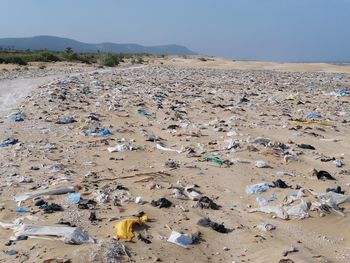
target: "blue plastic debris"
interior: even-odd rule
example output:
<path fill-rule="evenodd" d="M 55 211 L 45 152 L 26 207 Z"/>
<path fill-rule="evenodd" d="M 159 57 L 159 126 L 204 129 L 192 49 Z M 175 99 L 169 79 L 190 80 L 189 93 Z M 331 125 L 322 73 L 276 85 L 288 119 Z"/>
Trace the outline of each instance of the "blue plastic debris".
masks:
<path fill-rule="evenodd" d="M 341 168 L 344 164 L 342 160 L 336 159 L 338 160 L 334 160 L 334 163 L 337 168 Z"/>
<path fill-rule="evenodd" d="M 95 136 L 100 137 L 111 135 L 113 133 L 108 129 L 106 129 L 100 130 L 96 128 L 89 128 L 84 131 L 85 135 Z"/>
<path fill-rule="evenodd" d="M 80 193 L 72 193 L 68 195 L 68 200 L 73 203 L 76 204 L 78 204 L 80 201 Z"/>
<path fill-rule="evenodd" d="M 17 212 L 22 213 L 29 212 L 31 211 L 24 208 L 20 207 L 21 208 L 17 208 L 16 211 Z"/>
<path fill-rule="evenodd" d="M 151 114 L 143 110 L 138 110 L 138 114 L 140 115 L 147 116 L 151 115 Z"/>
<path fill-rule="evenodd" d="M 4 250 L 4 253 L 8 255 L 12 255 L 10 256 L 15 255 L 18 253 L 16 250 L 15 250 Z"/>
<path fill-rule="evenodd" d="M 343 96 L 350 95 L 350 90 L 341 90 L 334 92 L 338 95 Z"/>
<path fill-rule="evenodd" d="M 10 145 L 13 145 L 19 142 L 17 141 L 19 140 L 10 138 L 5 140 L 1 143 L 0 144 L 0 148 L 6 147 Z"/>
<path fill-rule="evenodd" d="M 95 136 L 99 137 L 111 135 L 113 133 L 108 129 L 104 129 L 101 131 L 96 133 Z"/>
<path fill-rule="evenodd" d="M 17 114 L 12 114 L 7 117 L 9 120 L 16 121 L 24 121 L 24 116 L 22 114 L 16 113 Z"/>
<path fill-rule="evenodd" d="M 311 112 L 307 114 L 306 118 L 309 119 L 314 119 L 321 118 L 321 115 L 317 113 L 313 112 Z"/>

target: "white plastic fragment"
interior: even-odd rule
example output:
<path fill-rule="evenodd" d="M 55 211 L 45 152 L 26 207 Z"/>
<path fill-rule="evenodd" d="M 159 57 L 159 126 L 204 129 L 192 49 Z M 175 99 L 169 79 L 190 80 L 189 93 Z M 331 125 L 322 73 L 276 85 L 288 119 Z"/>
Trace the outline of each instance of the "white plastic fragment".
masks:
<path fill-rule="evenodd" d="M 311 206 L 311 202 L 307 202 L 302 199 L 301 198 L 301 202 L 297 205 L 293 206 L 287 210 L 287 214 L 288 214 L 290 218 L 297 219 L 303 219 L 309 217 L 309 216 L 308 212 Z"/>
<path fill-rule="evenodd" d="M 182 234 L 178 232 L 174 231 L 173 230 L 170 236 L 167 241 L 171 243 L 175 244 L 184 248 L 188 248 L 192 243 L 193 242 L 191 236 L 187 234 Z"/>
<path fill-rule="evenodd" d="M 133 149 L 129 146 L 125 144 L 119 144 L 121 145 L 117 145 L 113 147 L 108 147 L 107 149 L 110 153 L 115 152 L 123 152 L 128 150 L 132 150 Z"/>
<path fill-rule="evenodd" d="M 159 144 L 156 144 L 156 148 L 163 151 L 169 151 L 174 152 L 181 153 L 181 150 L 177 150 L 164 147 Z"/>
<path fill-rule="evenodd" d="M 276 226 L 272 224 L 268 223 L 263 223 L 258 225 L 255 227 L 261 231 L 265 231 L 263 232 L 270 231 L 276 229 Z"/>
<path fill-rule="evenodd" d="M 266 168 L 270 166 L 267 164 L 268 163 L 262 160 L 257 160 L 255 164 L 256 167 L 261 168 Z"/>
<path fill-rule="evenodd" d="M 15 201 L 19 204 L 17 205 L 20 206 L 21 202 L 26 200 L 32 198 L 44 195 L 58 195 L 68 193 L 75 192 L 74 187 L 72 186 L 68 187 L 52 189 L 48 189 L 40 190 L 22 194 L 15 197 Z"/>

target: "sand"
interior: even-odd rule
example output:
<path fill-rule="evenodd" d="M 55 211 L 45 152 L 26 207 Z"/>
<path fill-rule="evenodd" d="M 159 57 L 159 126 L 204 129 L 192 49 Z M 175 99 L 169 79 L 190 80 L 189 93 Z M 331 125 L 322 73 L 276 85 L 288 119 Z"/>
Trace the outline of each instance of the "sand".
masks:
<path fill-rule="evenodd" d="M 118 190 L 118 183 L 127 188 L 130 196 L 116 206 L 114 200 L 98 204 L 89 210 L 82 209 L 68 201 L 67 195 L 43 197 L 46 201 L 60 204 L 65 211 L 45 214 L 29 199 L 20 205 L 31 211 L 38 221 L 23 220 L 34 225 L 55 225 L 62 218 L 84 229 L 96 240 L 110 240 L 117 236 L 113 227 L 119 220 L 110 221 L 114 217 L 126 218 L 143 211 L 150 219 L 145 226 L 136 228 L 135 233 L 140 233 L 153 243 L 147 244 L 136 238 L 132 242 L 120 241 L 128 250 L 125 262 L 276 262 L 282 259 L 291 259 L 295 262 L 350 262 L 349 233 L 347 233 L 349 204 L 342 204 L 344 216 L 334 211 L 322 217 L 317 211 L 309 211 L 309 218 L 284 220 L 262 213 L 249 213 L 250 208 L 258 207 L 257 196 L 268 198 L 274 193 L 278 198 L 269 205 L 280 205 L 286 196 L 296 192 L 296 186 L 322 193 L 339 185 L 348 195 L 349 185 L 350 136 L 349 131 L 350 114 L 349 109 L 350 97 L 326 95 L 331 92 L 349 88 L 349 66 L 318 64 L 285 64 L 254 62 L 232 62 L 217 58 L 203 63 L 196 58 L 174 58 L 156 59 L 143 67 L 128 65 L 105 70 L 77 64 L 74 71 L 57 76 L 67 65 L 57 65 L 45 73 L 56 77 L 47 83 L 36 70 L 28 69 L 32 74 L 31 80 L 36 80 L 16 104 L 10 104 L 26 116 L 23 122 L 14 122 L 4 117 L 10 112 L 2 113 L 0 135 L 0 141 L 10 137 L 18 139 L 20 143 L 0 149 L 1 188 L 0 205 L 0 222 L 11 223 L 17 218 L 32 213 L 18 213 L 14 196 L 36 189 L 75 186 L 82 197 L 97 201 L 95 193 L 110 190 L 110 195 L 121 195 L 124 190 Z M 32 239 L 20 241 L 11 246 L 3 246 L 13 235 L 13 230 L 0 230 L 1 250 L 15 249 L 18 254 L 13 256 L 0 253 L 1 262 L 42 262 L 49 259 L 65 258 L 77 262 L 88 262 L 95 244 L 69 245 L 57 240 Z M 179 182 L 185 185 L 196 184 L 198 190 L 221 206 L 219 210 L 195 208 L 196 201 L 175 199 L 170 188 Z M 261 136 L 283 144 L 298 153 L 298 161 L 285 162 L 280 149 L 246 142 L 248 137 Z M 202 240 L 186 249 L 164 241 L 171 233 L 170 229 L 185 233 L 200 231 Z M 292 189 L 271 188 L 265 193 L 254 195 L 247 194 L 245 190 L 248 185 L 264 182 L 271 183 L 278 179 L 284 180 Z M 204 216 L 223 224 L 233 232 L 224 234 L 196 225 L 197 221 Z M 304 118 L 311 111 L 321 115 L 320 120 L 331 122 L 332 127 L 315 124 L 295 126 L 290 121 Z M 337 181 L 319 180 L 309 175 L 313 168 L 328 171 Z M 84 134 L 87 128 L 108 128 L 113 134 L 105 137 L 96 137 Z M 169 208 L 154 208 L 149 202 L 165 197 L 174 204 Z M 10 70 L 0 83 L 0 87 L 12 79 L 18 88 L 21 76 L 13 77 L 18 71 Z M 106 149 L 121 144 L 131 145 L 137 150 L 111 153 Z M 337 168 L 333 162 L 320 162 L 326 156 L 344 161 L 344 167 Z M 55 124 L 56 119 L 63 116 L 72 117 L 77 121 L 70 124 Z M 207 155 L 219 157 L 229 163 L 221 165 L 204 160 Z M 272 223 L 277 229 L 264 232 L 255 227 L 262 223 Z M 265 160 L 271 168 L 256 168 L 255 160 Z M 304 150 L 296 146 L 302 143 L 313 145 L 317 150 Z M 180 152 L 162 151 L 156 148 L 157 143 Z M 299 250 L 284 257 L 281 253 L 293 246 Z M 100 121 L 91 121 L 86 117 L 91 113 L 98 114 Z M 238 145 L 235 151 L 226 149 L 232 139 Z M 95 211 L 98 221 L 89 222 L 90 211 Z M 278 170 L 293 173 L 294 177 L 277 175 Z M 145 204 L 135 204 L 134 199 L 140 195 Z M 171 161 L 179 165 L 169 167 L 166 163 Z M 176 130 L 169 129 L 169 125 L 177 125 Z M 291 95 L 296 96 L 293 100 L 285 99 Z M 160 188 L 149 188 L 156 183 Z"/>

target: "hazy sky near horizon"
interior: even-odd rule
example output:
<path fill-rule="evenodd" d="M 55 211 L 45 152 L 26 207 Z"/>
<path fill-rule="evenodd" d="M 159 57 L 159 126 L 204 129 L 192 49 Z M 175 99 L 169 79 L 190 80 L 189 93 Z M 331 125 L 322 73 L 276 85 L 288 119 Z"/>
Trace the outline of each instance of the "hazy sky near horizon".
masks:
<path fill-rule="evenodd" d="M 236 59 L 259 60 L 292 61 L 350 61 L 350 0 L 188 0 L 53 0 L 0 0 L 0 38 L 11 37 L 23 37 L 39 35 L 51 35 L 65 37 L 85 42 L 96 43 L 101 42 L 134 43 L 145 45 L 178 44 L 184 45 L 194 51 L 199 53 Z"/>

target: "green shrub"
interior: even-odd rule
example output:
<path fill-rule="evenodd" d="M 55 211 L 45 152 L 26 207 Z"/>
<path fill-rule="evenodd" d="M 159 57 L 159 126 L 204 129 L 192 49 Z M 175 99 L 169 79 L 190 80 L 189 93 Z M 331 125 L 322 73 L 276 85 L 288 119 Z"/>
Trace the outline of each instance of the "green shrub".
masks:
<path fill-rule="evenodd" d="M 0 63 L 9 64 L 26 65 L 27 65 L 27 63 L 23 58 L 19 56 L 14 54 L 15 55 L 10 54 L 6 54 L 0 57 Z"/>
<path fill-rule="evenodd" d="M 137 62 L 137 64 L 143 64 L 145 62 L 143 58 L 142 57 L 138 57 Z"/>
<path fill-rule="evenodd" d="M 104 53 L 106 54 L 102 54 L 99 62 L 101 65 L 111 67 L 117 66 L 120 62 L 120 58 L 117 54 L 109 53 Z"/>
<path fill-rule="evenodd" d="M 60 61 L 60 58 L 52 53 L 47 51 L 44 51 L 39 54 L 41 58 L 40 62 L 41 61 L 46 62 L 53 62 Z"/>

